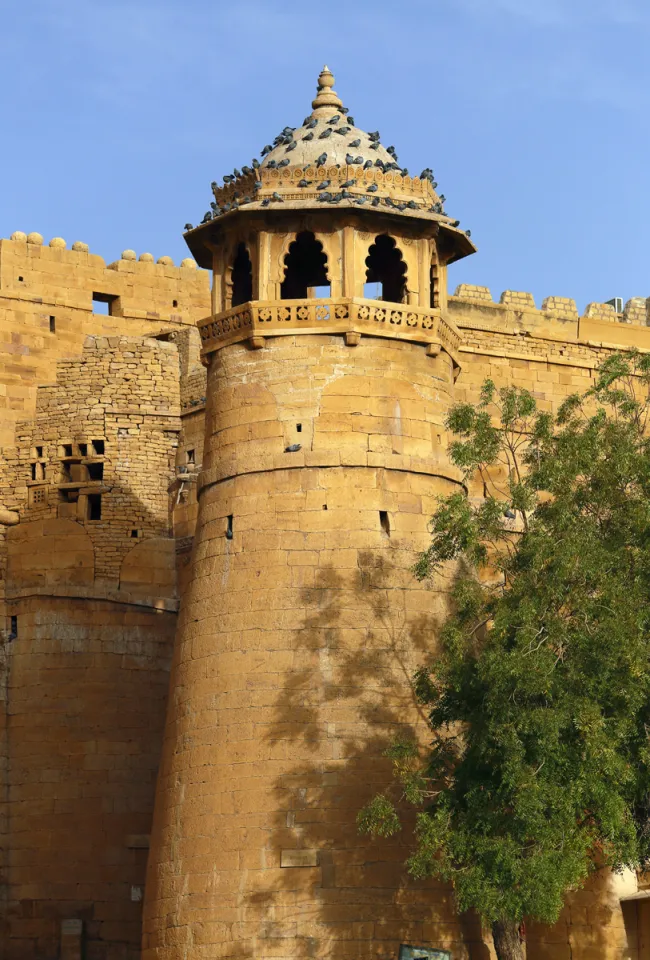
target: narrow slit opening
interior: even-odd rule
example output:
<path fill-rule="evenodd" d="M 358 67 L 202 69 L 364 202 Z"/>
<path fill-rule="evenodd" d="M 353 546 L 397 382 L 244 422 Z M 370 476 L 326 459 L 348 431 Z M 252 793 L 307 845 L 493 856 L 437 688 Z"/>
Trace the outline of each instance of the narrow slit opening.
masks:
<path fill-rule="evenodd" d="M 302 423 L 297 423 L 296 425 L 296 429 L 298 433 L 302 432 Z"/>
<path fill-rule="evenodd" d="M 384 536 L 390 537 L 390 521 L 389 517 L 388 512 L 384 510 L 379 510 L 380 525 L 381 529 Z"/>
<path fill-rule="evenodd" d="M 12 615 L 10 618 L 10 631 L 8 639 L 11 641 L 18 637 L 18 619 L 17 615 Z"/>
<path fill-rule="evenodd" d="M 227 539 L 232 540 L 233 538 L 233 515 L 229 515 L 227 519 L 227 523 L 226 536 Z"/>

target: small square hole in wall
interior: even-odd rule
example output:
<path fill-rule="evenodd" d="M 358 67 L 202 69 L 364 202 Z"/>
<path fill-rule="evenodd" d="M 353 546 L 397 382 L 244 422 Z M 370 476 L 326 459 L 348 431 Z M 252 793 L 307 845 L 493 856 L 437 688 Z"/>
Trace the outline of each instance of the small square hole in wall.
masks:
<path fill-rule="evenodd" d="M 42 458 L 43 456 L 43 446 L 36 446 L 35 449 L 35 454 L 36 458 Z"/>
<path fill-rule="evenodd" d="M 102 439 L 96 439 L 91 441 L 94 453 L 99 456 L 103 456 L 105 452 L 105 441 Z"/>
<path fill-rule="evenodd" d="M 130 537 L 136 539 L 134 538 L 139 538 L 141 532 L 137 529 L 131 529 L 130 533 Z"/>
<path fill-rule="evenodd" d="M 115 295 L 93 292 L 92 296 L 93 306 L 93 313 L 113 316 L 114 314 L 115 306 L 119 298 Z"/>
<path fill-rule="evenodd" d="M 104 475 L 104 463 L 89 463 L 87 466 L 89 480 L 102 480 Z"/>
<path fill-rule="evenodd" d="M 18 282 L 22 282 L 24 281 L 24 277 L 22 276 L 18 276 Z"/>
<path fill-rule="evenodd" d="M 72 444 L 61 444 L 61 457 L 71 457 L 73 454 L 73 448 Z"/>
<path fill-rule="evenodd" d="M 78 446 L 80 455 L 83 457 L 86 457 L 88 452 L 88 447 L 87 443 L 79 443 Z"/>
<path fill-rule="evenodd" d="M 51 315 L 50 314 L 49 321 L 49 329 L 51 333 L 55 333 L 56 331 L 56 320 L 55 316 Z"/>
<path fill-rule="evenodd" d="M 178 307 L 178 302 L 177 300 L 173 300 L 173 307 L 176 308 Z"/>

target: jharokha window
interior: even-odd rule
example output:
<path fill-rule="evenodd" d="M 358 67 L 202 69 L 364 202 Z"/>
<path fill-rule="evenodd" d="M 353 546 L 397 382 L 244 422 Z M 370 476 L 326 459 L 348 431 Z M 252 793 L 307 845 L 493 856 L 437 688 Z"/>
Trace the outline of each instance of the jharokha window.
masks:
<path fill-rule="evenodd" d="M 386 235 L 379 235 L 375 240 L 366 259 L 366 284 L 379 284 L 381 300 L 397 303 L 404 303 L 406 293 L 406 265 L 394 240 Z"/>
<path fill-rule="evenodd" d="M 232 268 L 232 296 L 231 305 L 234 306 L 253 300 L 253 287 L 252 266 L 250 256 L 247 248 L 244 243 L 240 243 L 237 248 Z"/>
<path fill-rule="evenodd" d="M 316 296 L 325 297 L 329 296 L 329 289 L 330 283 L 327 273 L 327 259 L 321 243 L 317 241 L 313 233 L 307 231 L 297 234 L 296 240 L 292 242 L 285 258 L 285 275 L 281 287 L 281 299 L 303 299 Z"/>

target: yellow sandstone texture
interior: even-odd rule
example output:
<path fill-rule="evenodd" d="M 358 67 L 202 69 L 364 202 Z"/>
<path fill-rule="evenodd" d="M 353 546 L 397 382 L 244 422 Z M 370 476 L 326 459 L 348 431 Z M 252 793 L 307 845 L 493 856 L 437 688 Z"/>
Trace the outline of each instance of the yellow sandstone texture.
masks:
<path fill-rule="evenodd" d="M 434 642 L 446 605 L 446 581 L 422 588 L 410 573 L 416 553 L 425 546 L 437 497 L 457 488 L 462 479 L 449 461 L 445 418 L 452 402 L 475 398 L 485 377 L 530 388 L 546 410 L 588 385 L 600 360 L 627 345 L 650 350 L 646 298 L 632 298 L 620 314 L 608 304 L 590 304 L 582 317 L 571 299 L 549 296 L 538 309 L 530 293 L 506 291 L 496 303 L 488 289 L 465 284 L 447 296 L 447 265 L 475 250 L 470 239 L 446 213 L 431 177 L 403 177 L 384 148 L 346 118 L 326 69 L 310 117 L 234 183 L 214 187 L 216 214 L 185 235 L 193 257 L 180 264 L 129 250 L 108 267 L 82 243 L 18 232 L 0 243 L 0 438 L 0 566 L 4 625 L 0 664 L 0 956 L 9 960 L 144 960 L 397 958 L 400 943 L 449 951 L 454 960 L 487 960 L 492 954 L 476 917 L 457 915 L 449 887 L 411 880 L 404 870 L 408 833 L 390 842 L 367 840 L 355 828 L 356 812 L 390 777 L 383 750 L 395 733 L 427 736 L 408 681 Z M 642 884 L 601 874 L 571 898 L 556 928 L 528 927 L 528 960 L 639 960 L 650 955 L 650 921 Z"/>

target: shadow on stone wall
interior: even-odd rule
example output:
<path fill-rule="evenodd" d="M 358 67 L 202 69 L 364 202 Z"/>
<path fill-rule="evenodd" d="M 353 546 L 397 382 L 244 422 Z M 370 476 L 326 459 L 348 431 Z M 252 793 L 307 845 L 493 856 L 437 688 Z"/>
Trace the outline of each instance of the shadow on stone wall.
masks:
<path fill-rule="evenodd" d="M 393 587 L 405 577 L 385 553 L 359 552 L 357 568 L 347 577 L 333 568 L 324 568 L 319 586 L 303 590 L 304 623 L 298 634 L 296 655 L 302 664 L 291 673 L 276 698 L 275 716 L 266 733 L 267 747 L 298 762 L 275 782 L 273 808 L 277 810 L 273 836 L 266 839 L 268 849 L 318 851 L 318 867 L 283 869 L 280 888 L 259 889 L 246 899 L 246 919 L 254 922 L 261 939 L 297 938 L 292 946 L 299 958 L 397 957 L 400 942 L 450 949 L 455 960 L 493 960 L 494 954 L 476 914 L 456 915 L 452 888 L 435 881 L 414 881 L 403 866 L 410 850 L 414 814 L 412 808 L 402 808 L 404 828 L 396 838 L 374 841 L 360 835 L 355 824 L 358 811 L 371 797 L 392 783 L 392 771 L 383 751 L 397 737 L 425 737 L 426 716 L 414 697 L 413 671 L 429 654 L 441 623 L 435 614 L 411 612 L 408 607 L 420 591 Z M 586 889 L 574 894 L 555 928 L 528 925 L 528 960 L 621 960 L 627 956 L 625 931 L 618 901 L 612 903 L 605 875 L 597 875 Z"/>
<path fill-rule="evenodd" d="M 413 671 L 430 649 L 437 625 L 436 616 L 417 610 L 422 589 L 395 587 L 406 576 L 385 553 L 365 551 L 358 554 L 358 567 L 347 575 L 325 567 L 318 587 L 303 590 L 304 623 L 297 635 L 296 666 L 276 698 L 275 717 L 265 735 L 269 749 L 298 762 L 275 782 L 273 807 L 277 810 L 274 832 L 265 845 L 276 850 L 318 850 L 318 868 L 288 868 L 282 871 L 282 889 L 259 890 L 247 900 L 247 919 L 257 921 L 262 938 L 295 937 L 300 957 L 396 957 L 400 942 L 451 948 L 455 959 L 488 960 L 490 953 L 481 943 L 480 925 L 476 917 L 456 917 L 451 888 L 434 881 L 418 882 L 409 877 L 404 864 L 409 852 L 413 810 L 404 809 L 405 829 L 392 840 L 373 840 L 360 835 L 355 824 L 358 811 L 375 794 L 392 782 L 391 766 L 383 753 L 396 736 L 412 739 L 422 735 L 427 718 L 415 698 L 412 683 Z"/>

